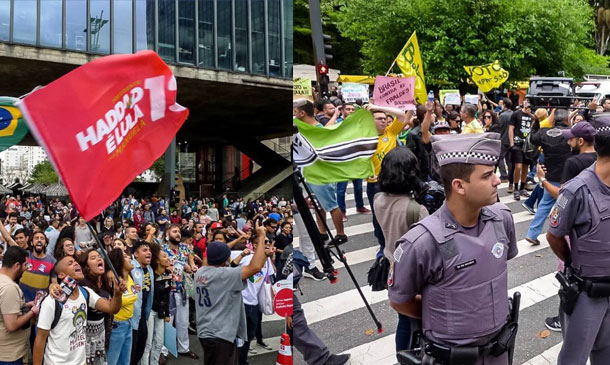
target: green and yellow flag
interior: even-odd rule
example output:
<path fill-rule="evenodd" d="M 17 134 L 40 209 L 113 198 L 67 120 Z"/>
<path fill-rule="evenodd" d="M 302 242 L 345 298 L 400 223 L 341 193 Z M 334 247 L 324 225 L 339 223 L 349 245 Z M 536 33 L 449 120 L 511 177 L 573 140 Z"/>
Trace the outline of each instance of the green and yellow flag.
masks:
<path fill-rule="evenodd" d="M 20 110 L 16 107 L 14 105 L 19 99 L 11 97 L 0 97 L 0 151 L 3 151 L 20 142 L 28 131 L 27 125 Z"/>
<path fill-rule="evenodd" d="M 472 81 L 478 86 L 481 91 L 486 92 L 499 87 L 509 78 L 509 72 L 503 69 L 497 60 L 495 62 L 480 66 L 464 66 L 465 69 Z"/>
<path fill-rule="evenodd" d="M 298 119 L 294 120 L 298 133 L 293 134 L 293 161 L 300 168 L 307 182 L 320 185 L 370 177 L 374 174 L 371 158 L 375 152 L 379 139 L 372 115 L 368 110 L 360 109 L 348 117 L 341 123 L 328 128 L 322 128 L 310 125 Z"/>
<path fill-rule="evenodd" d="M 427 93 L 426 89 L 423 69 L 423 65 L 415 31 L 413 33 L 397 57 L 396 62 L 405 77 L 412 76 L 416 76 L 415 83 L 414 96 L 418 103 L 423 104 L 427 101 Z"/>

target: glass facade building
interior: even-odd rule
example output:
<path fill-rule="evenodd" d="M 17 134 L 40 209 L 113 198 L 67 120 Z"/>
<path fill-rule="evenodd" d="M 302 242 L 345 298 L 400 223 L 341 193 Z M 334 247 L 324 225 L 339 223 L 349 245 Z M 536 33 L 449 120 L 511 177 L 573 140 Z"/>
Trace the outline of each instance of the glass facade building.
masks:
<path fill-rule="evenodd" d="M 19 44 L 97 54 L 130 53 L 146 49 L 155 50 L 167 63 L 288 79 L 292 78 L 293 52 L 293 7 L 292 0 L 0 0 L 0 42 Z"/>

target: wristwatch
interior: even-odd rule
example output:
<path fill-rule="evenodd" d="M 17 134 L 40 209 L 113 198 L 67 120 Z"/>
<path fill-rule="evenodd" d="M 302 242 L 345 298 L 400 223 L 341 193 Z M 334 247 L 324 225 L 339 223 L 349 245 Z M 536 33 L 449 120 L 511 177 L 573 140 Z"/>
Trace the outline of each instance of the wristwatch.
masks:
<path fill-rule="evenodd" d="M 539 183 L 540 187 L 543 187 L 543 183 L 548 180 L 544 177 L 542 177 L 541 179 L 540 177 Z"/>

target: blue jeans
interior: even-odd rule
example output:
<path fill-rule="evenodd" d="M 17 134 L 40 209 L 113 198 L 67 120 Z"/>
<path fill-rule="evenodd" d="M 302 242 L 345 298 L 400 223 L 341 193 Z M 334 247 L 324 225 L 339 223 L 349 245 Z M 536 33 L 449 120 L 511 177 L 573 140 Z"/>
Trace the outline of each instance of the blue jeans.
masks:
<path fill-rule="evenodd" d="M 552 197 L 545 188 L 542 199 L 538 205 L 538 208 L 534 217 L 529 227 L 526 237 L 533 239 L 537 239 L 541 232 L 548 215 L 552 208 L 555 203 L 556 199 Z M 559 187 L 561 183 L 553 182 L 549 182 L 553 185 Z"/>
<path fill-rule="evenodd" d="M 396 352 L 409 349 L 411 337 L 411 323 L 412 319 L 405 315 L 399 313 L 398 316 L 399 318 L 395 336 Z"/>
<path fill-rule="evenodd" d="M 338 182 L 337 185 L 337 202 L 340 209 L 345 215 L 346 209 L 346 205 L 345 198 L 348 182 Z M 363 197 L 362 195 L 363 191 L 362 186 L 362 179 L 356 179 L 351 181 L 354 187 L 354 195 L 356 206 L 359 209 L 364 207 Z"/>
<path fill-rule="evenodd" d="M 367 196 L 370 206 L 371 212 L 372 210 L 373 219 L 374 233 L 379 242 L 380 250 L 377 254 L 377 258 L 383 256 L 383 251 L 385 247 L 385 240 L 380 226 L 376 218 L 376 217 L 373 205 L 374 197 L 377 192 L 379 192 L 379 188 L 378 183 L 373 183 L 367 182 Z"/>
<path fill-rule="evenodd" d="M 543 196 L 544 190 L 538 183 L 528 198 L 525 202 L 525 204 L 532 208 L 534 208 L 536 204 L 538 207 Z"/>
<path fill-rule="evenodd" d="M 121 321 L 116 321 L 115 319 L 110 338 L 108 351 L 107 352 L 107 359 L 108 365 L 129 365 L 131 357 L 132 337 L 132 327 L 129 320 Z"/>
<path fill-rule="evenodd" d="M 0 365 L 23 365 L 23 358 L 17 360 L 9 362 L 0 361 Z"/>

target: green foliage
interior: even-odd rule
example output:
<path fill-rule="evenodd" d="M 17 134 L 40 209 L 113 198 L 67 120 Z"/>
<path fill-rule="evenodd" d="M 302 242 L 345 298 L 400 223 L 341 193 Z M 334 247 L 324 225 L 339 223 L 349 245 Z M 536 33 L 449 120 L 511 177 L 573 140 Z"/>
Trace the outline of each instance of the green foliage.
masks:
<path fill-rule="evenodd" d="M 446 0 L 431 1 L 427 0 L 356 0 L 342 1 L 334 0 L 332 4 L 340 9 L 336 13 L 337 25 L 342 35 L 360 43 L 365 73 L 384 74 L 413 31 L 417 32 L 427 84 L 439 85 L 446 81 L 448 86 L 464 85 L 467 76 L 462 66 L 486 64 L 498 59 L 504 68 L 510 72 L 510 80 L 522 80 L 532 75 L 555 76 L 560 71 L 565 71 L 566 75 L 580 78 L 586 73 L 608 73 L 608 59 L 595 53 L 593 35 L 594 31 L 593 8 L 585 0 L 462 0 L 458 1 Z M 395 65 L 394 72 L 400 72 Z"/>
<path fill-rule="evenodd" d="M 158 159 L 156 160 L 150 168 L 156 176 L 160 179 L 162 178 L 165 172 L 165 155 L 163 155 Z"/>
<path fill-rule="evenodd" d="M 37 164 L 34 168 L 31 176 L 28 182 L 31 183 L 47 184 L 59 183 L 59 178 L 52 165 L 48 159 Z"/>

